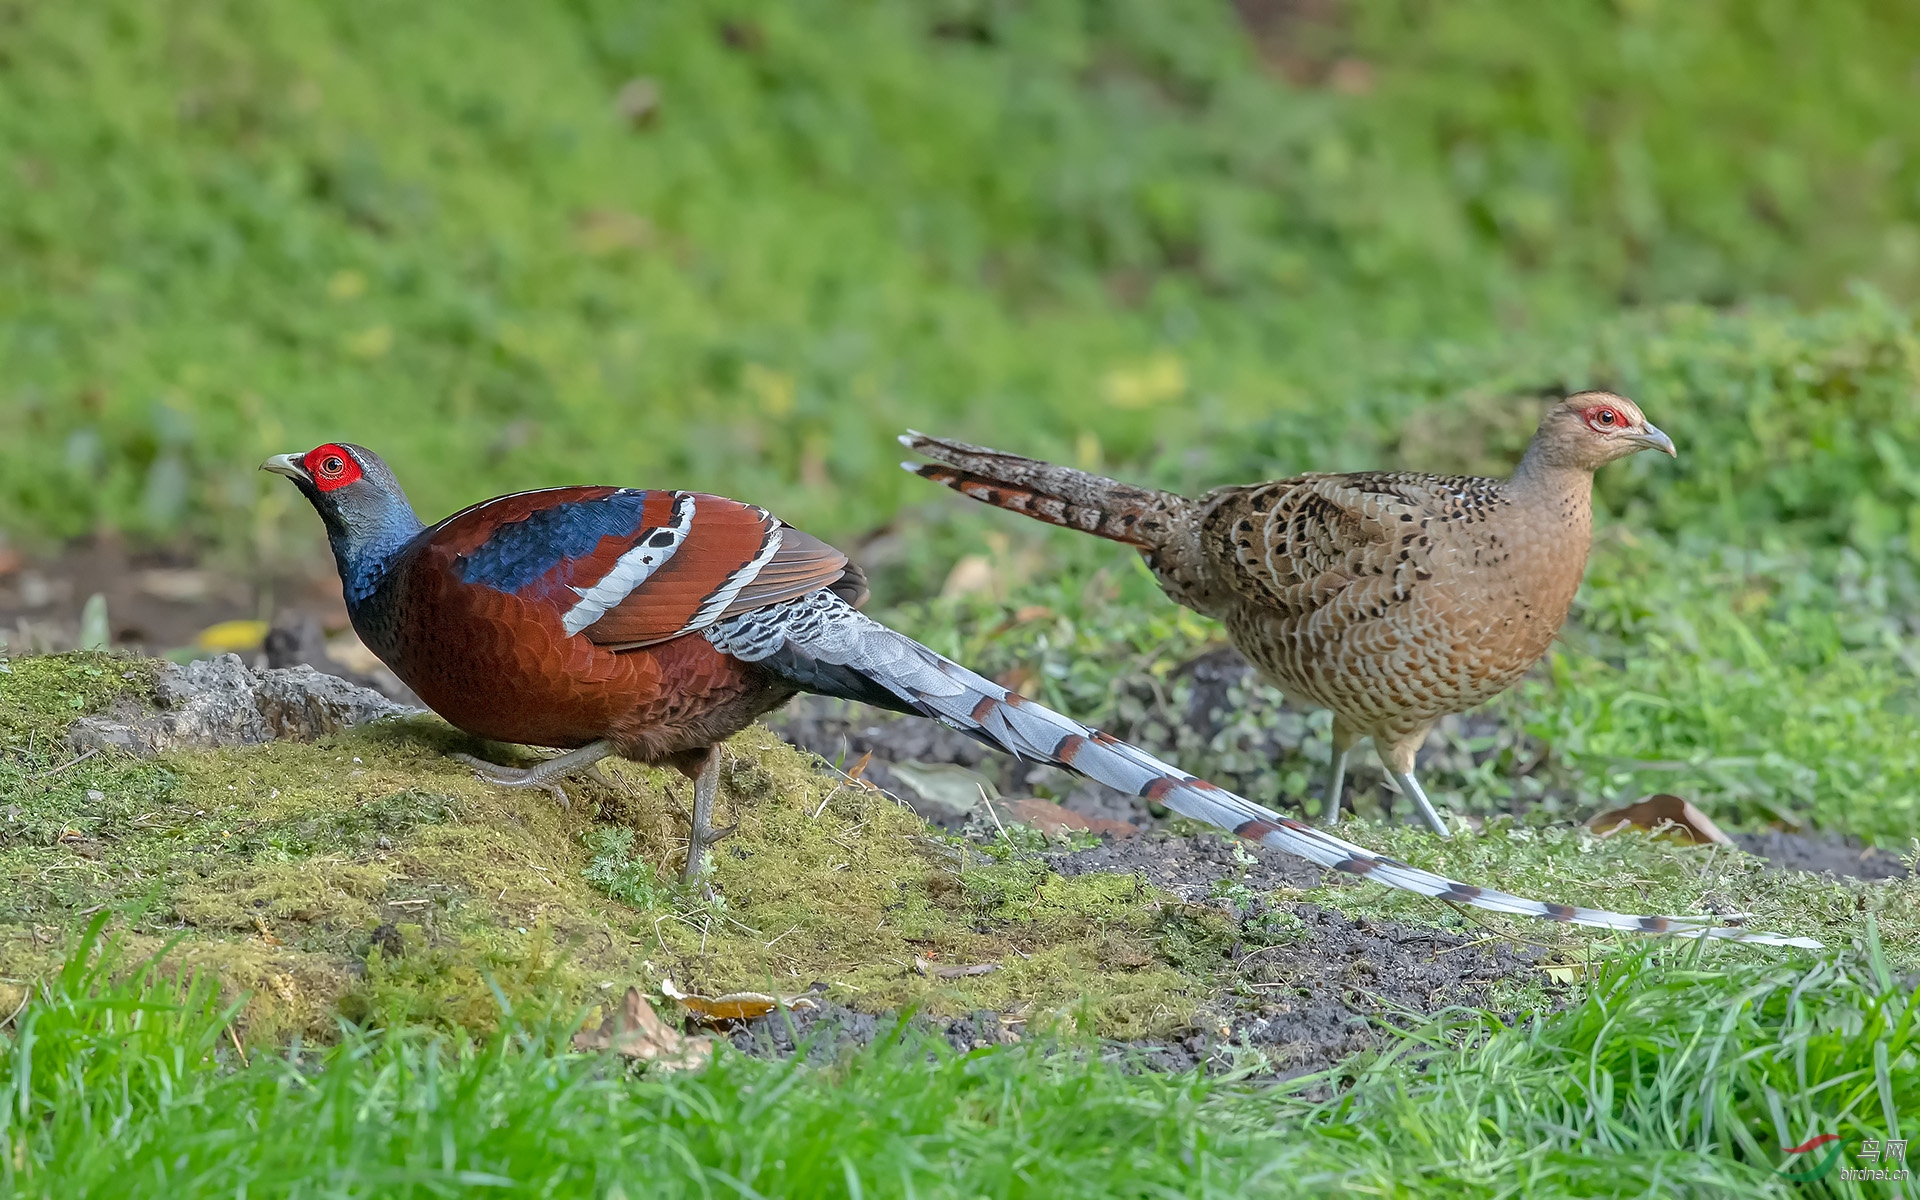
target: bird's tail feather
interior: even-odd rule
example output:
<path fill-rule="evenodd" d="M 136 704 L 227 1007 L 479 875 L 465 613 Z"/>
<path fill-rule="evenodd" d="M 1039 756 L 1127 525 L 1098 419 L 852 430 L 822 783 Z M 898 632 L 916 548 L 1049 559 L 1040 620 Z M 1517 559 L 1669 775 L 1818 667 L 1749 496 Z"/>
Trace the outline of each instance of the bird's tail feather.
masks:
<path fill-rule="evenodd" d="M 1539 901 L 1456 881 L 1385 857 L 1254 803 L 1167 764 L 1147 752 L 1052 711 L 1001 686 L 854 611 L 827 591 L 727 621 L 707 635 L 722 650 L 788 673 L 809 662 L 848 669 L 886 689 L 906 706 L 1024 759 L 1066 768 L 1113 788 L 1160 803 L 1178 813 L 1337 870 L 1406 891 L 1497 912 L 1609 929 L 1738 940 L 1763 944 L 1818 948 L 1820 942 L 1715 924 L 1711 918 L 1632 915 Z M 815 682 L 826 676 L 818 668 L 806 672 Z"/>
<path fill-rule="evenodd" d="M 1018 512 L 1048 523 L 1082 531 L 1149 551 L 1159 548 L 1172 525 L 1173 514 L 1190 502 L 1177 494 L 1143 488 L 1084 471 L 923 434 L 910 433 L 899 438 L 901 444 L 938 461 L 934 463 L 902 463 L 902 468 L 987 504 Z"/>

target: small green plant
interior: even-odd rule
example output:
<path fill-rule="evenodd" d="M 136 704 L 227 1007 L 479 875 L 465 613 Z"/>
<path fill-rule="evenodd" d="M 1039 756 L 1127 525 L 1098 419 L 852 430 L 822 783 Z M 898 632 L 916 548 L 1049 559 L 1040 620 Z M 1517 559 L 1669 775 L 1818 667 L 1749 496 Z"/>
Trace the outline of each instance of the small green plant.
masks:
<path fill-rule="evenodd" d="M 673 897 L 673 886 L 663 880 L 654 865 L 633 858 L 634 831 L 618 826 L 599 826 L 586 832 L 585 841 L 593 857 L 581 876 L 612 898 L 636 908 L 645 910 L 663 906 Z"/>

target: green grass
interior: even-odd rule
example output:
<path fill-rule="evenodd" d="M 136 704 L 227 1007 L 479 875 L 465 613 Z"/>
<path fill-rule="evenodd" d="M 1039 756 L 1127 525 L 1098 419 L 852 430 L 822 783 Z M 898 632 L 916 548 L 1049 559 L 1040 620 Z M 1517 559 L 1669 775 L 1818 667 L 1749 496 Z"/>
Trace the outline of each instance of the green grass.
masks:
<path fill-rule="evenodd" d="M 424 511 L 436 514 L 512 487 L 589 479 L 735 491 L 833 537 L 867 530 L 923 491 L 891 469 L 898 427 L 947 428 L 1097 462 L 1159 461 L 1180 476 L 1239 469 L 1250 430 L 1276 412 L 1293 432 L 1265 463 L 1373 464 L 1381 436 L 1408 412 L 1376 366 L 1420 365 L 1436 342 L 1530 341 L 1580 384 L 1582 330 L 1628 303 L 1727 302 L 1783 293 L 1819 305 L 1862 277 L 1902 299 L 1920 291 L 1920 136 L 1909 119 L 1920 30 L 1895 4 L 1515 4 L 1356 0 L 1319 21 L 1260 4 L 1251 39 L 1231 6 L 1206 0 L 725 3 L 522 5 L 485 0 L 399 9 L 365 0 L 14 2 L 5 7 L 0 98 L 0 525 L 35 539 L 107 527 L 270 555 L 310 551 L 317 537 L 289 491 L 252 473 L 264 454 L 348 435 L 390 453 Z M 636 126 L 615 103 L 636 78 L 658 86 L 653 117 Z"/>
<path fill-rule="evenodd" d="M 1909 1133 L 1920 1114 L 1920 1052 L 1912 986 L 1894 981 L 1875 946 L 1863 954 L 1766 966 L 1743 953 L 1645 951 L 1601 968 L 1578 1004 L 1513 1028 L 1468 1012 L 1415 1028 L 1386 1053 L 1329 1077 L 1272 1087 L 1138 1071 L 1087 1042 L 955 1053 L 904 1030 L 825 1069 L 752 1060 L 725 1050 L 699 1075 L 634 1075 L 614 1061 L 566 1052 L 567 1019 L 525 1014 L 485 1041 L 453 1040 L 415 1030 L 346 1034 L 334 1047 L 257 1053 L 243 1065 L 210 988 L 137 973 L 112 983 L 112 954 L 92 956 L 92 939 L 16 1016 L 0 1051 L 1 1184 L 18 1196 L 852 1196 L 1298 1196 L 1341 1190 L 1384 1195 L 1789 1195 L 1774 1173 L 1780 1146 L 1832 1131 L 1850 1142 Z M 1810 1193 L 1837 1196 L 1878 1194 L 1835 1181 Z M 1330 1081 L 1343 1085 L 1334 1099 L 1315 1098 Z"/>

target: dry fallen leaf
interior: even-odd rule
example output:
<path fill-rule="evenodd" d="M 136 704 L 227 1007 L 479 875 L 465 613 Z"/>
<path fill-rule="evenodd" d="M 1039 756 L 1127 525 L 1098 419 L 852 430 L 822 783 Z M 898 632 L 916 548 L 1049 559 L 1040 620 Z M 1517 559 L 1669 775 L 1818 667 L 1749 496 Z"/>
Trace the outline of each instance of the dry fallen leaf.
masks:
<path fill-rule="evenodd" d="M 1586 963 L 1574 963 L 1550 964 L 1541 965 L 1537 968 L 1557 983 L 1568 985 L 1586 977 L 1589 971 Z"/>
<path fill-rule="evenodd" d="M 1669 794 L 1654 794 L 1628 806 L 1598 815 L 1587 823 L 1604 838 L 1629 827 L 1652 831 L 1667 828 L 1679 833 L 1694 843 L 1734 844 L 1703 811 L 1681 797 Z"/>
<path fill-rule="evenodd" d="M 973 965 L 944 965 L 933 963 L 916 955 L 913 961 L 914 970 L 921 975 L 933 978 L 950 979 L 989 974 L 1000 969 L 1000 963 L 985 963 Z"/>
<path fill-rule="evenodd" d="M 818 1008 L 818 1001 L 809 994 L 777 995 L 749 992 L 740 992 L 711 997 L 682 992 L 670 978 L 662 981 L 662 993 L 678 1003 L 695 1019 L 707 1023 L 748 1020 L 765 1015 L 780 1007 L 798 1010 Z"/>
<path fill-rule="evenodd" d="M 983 792 L 990 798 L 998 798 L 997 786 L 984 776 L 955 763 L 930 763 L 908 760 L 886 764 L 898 783 L 907 789 L 909 801 L 916 798 L 923 803 L 915 808 L 925 814 L 929 808 L 956 817 L 963 817 L 977 805 Z"/>
<path fill-rule="evenodd" d="M 215 653 L 248 652 L 258 650 L 262 645 L 269 629 L 268 622 L 256 620 L 229 620 L 207 627 L 198 634 L 194 643 L 199 649 Z"/>
<path fill-rule="evenodd" d="M 844 772 L 845 778 L 850 782 L 861 783 L 863 774 L 873 760 L 873 751 L 870 749 L 864 753 L 858 761 Z M 872 784 L 866 782 L 865 787 L 874 788 Z"/>
<path fill-rule="evenodd" d="M 582 1030 L 573 1037 L 573 1046 L 578 1051 L 587 1052 L 611 1050 L 627 1058 L 654 1063 L 668 1070 L 696 1069 L 705 1065 L 712 1055 L 713 1039 L 705 1036 L 686 1036 L 667 1026 L 637 988 L 629 987 L 620 1008 L 608 1014 L 597 1031 Z"/>

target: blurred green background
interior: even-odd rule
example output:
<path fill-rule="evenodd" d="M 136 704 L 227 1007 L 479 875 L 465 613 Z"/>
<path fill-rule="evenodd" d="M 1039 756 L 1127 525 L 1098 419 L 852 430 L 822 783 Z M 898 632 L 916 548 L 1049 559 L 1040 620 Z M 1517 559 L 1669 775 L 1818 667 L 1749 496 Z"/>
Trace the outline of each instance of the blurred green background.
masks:
<path fill-rule="evenodd" d="M 922 427 L 1185 489 L 1294 471 L 1392 465 L 1503 472 L 1526 441 L 1539 397 L 1593 384 L 1626 390 L 1681 444 L 1679 463 L 1634 460 L 1602 474 L 1609 527 L 1563 651 L 1497 712 L 1550 752 L 1569 803 L 1682 788 L 1728 819 L 1826 825 L 1898 842 L 1920 821 L 1915 675 L 1920 666 L 1920 344 L 1909 305 L 1920 287 L 1920 13 L 1899 0 L 1456 0 L 985 0 L 401 5 L 384 0 L 0 0 L 0 529 L 27 548 L 106 530 L 255 573 L 314 558 L 319 529 L 293 492 L 253 469 L 265 454 L 348 438 L 383 452 L 428 518 L 506 489 L 578 482 L 697 487 L 751 499 L 870 558 L 892 618 L 989 666 L 1035 672 L 1051 699 L 1100 718 L 1127 715 L 1117 675 L 1155 671 L 1218 633 L 1169 609 L 1121 552 L 968 507 L 895 469 L 898 431 Z M 1525 790 L 1499 752 L 1439 781 L 1454 804 L 1497 808 Z M 1246 778 L 1265 770 L 1222 734 L 1186 763 Z M 961 555 L 985 558 L 990 587 L 940 590 Z M 1305 783 L 1305 760 L 1260 775 L 1270 795 Z M 1047 610 L 1009 631 L 1009 607 Z"/>

